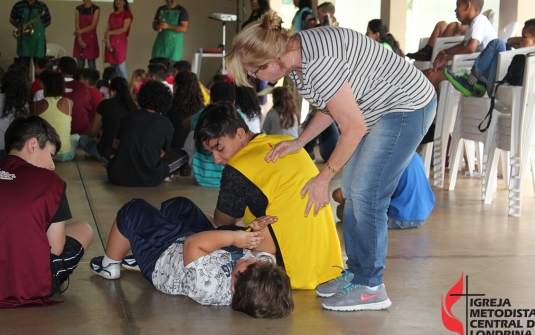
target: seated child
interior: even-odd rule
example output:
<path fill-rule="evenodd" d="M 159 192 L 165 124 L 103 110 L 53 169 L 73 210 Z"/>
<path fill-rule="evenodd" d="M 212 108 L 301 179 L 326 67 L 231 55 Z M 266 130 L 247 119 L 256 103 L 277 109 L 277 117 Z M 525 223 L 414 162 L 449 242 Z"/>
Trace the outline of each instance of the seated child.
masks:
<path fill-rule="evenodd" d="M 266 115 L 262 129 L 269 135 L 274 134 L 278 134 L 290 136 L 295 139 L 298 135 L 299 124 L 295 102 L 292 93 L 288 87 L 278 87 L 272 90 L 273 100 L 273 107 Z"/>
<path fill-rule="evenodd" d="M 169 109 L 171 102 L 171 93 L 163 83 L 151 80 L 141 87 L 138 98 L 139 110 L 127 113 L 120 121 L 120 126 L 112 146 L 117 152 L 111 159 L 107 166 L 107 173 L 109 181 L 113 184 L 127 186 L 158 186 L 174 171 L 187 161 L 187 155 L 183 153 L 175 153 L 170 151 L 174 129 L 170 121 L 162 113 Z"/>
<path fill-rule="evenodd" d="M 194 177 L 200 186 L 213 187 L 219 187 L 221 179 L 222 173 L 224 167 L 215 163 L 213 157 L 201 146 L 196 145 L 193 136 L 193 132 L 196 128 L 197 123 L 203 111 L 203 109 L 194 115 L 189 121 L 191 131 L 185 143 L 185 148 L 189 155 L 193 157 L 191 164 Z M 236 94 L 234 85 L 224 82 L 219 82 L 221 83 L 214 84 L 210 92 L 210 96 L 213 103 L 224 101 L 234 104 Z"/>
<path fill-rule="evenodd" d="M 447 80 L 444 74 L 443 68 L 447 66 L 448 62 L 453 59 L 453 56 L 459 54 L 469 54 L 481 51 L 485 48 L 490 41 L 497 38 L 497 34 L 487 17 L 482 14 L 483 0 L 458 0 L 456 10 L 455 10 L 457 17 L 462 24 L 468 25 L 463 42 L 441 51 L 437 56 L 433 64 L 433 68 L 424 71 L 424 73 L 434 86 L 438 93 L 438 86 L 441 81 Z"/>
<path fill-rule="evenodd" d="M 102 79 L 101 86 L 99 87 L 99 91 L 100 91 L 104 99 L 108 99 L 110 98 L 109 87 L 110 83 L 113 78 L 118 77 L 118 74 L 115 68 L 109 66 L 104 69 Z"/>
<path fill-rule="evenodd" d="M 4 195 L 0 203 L 0 270 L 0 308 L 5 308 L 34 305 L 50 305 L 58 303 L 48 299 L 60 290 L 60 286 L 69 276 L 80 261 L 91 243 L 93 235 L 91 227 L 85 222 L 79 221 L 66 225 L 65 221 L 72 218 L 66 195 L 66 183 L 52 171 L 55 167 L 51 157 L 61 148 L 61 142 L 57 133 L 49 123 L 38 116 L 33 115 L 26 118 L 15 118 L 5 133 L 6 149 L 10 155 L 0 161 L 0 194 Z"/>
<path fill-rule="evenodd" d="M 147 76 L 148 79 L 160 82 L 166 85 L 170 91 L 171 95 L 173 92 L 173 85 L 168 83 L 166 80 L 167 76 L 167 70 L 165 66 L 165 65 L 158 63 L 153 63 L 148 65 L 148 69 Z"/>
<path fill-rule="evenodd" d="M 81 70 L 81 76 L 80 81 L 85 84 L 87 88 L 89 93 L 91 106 L 92 108 L 89 114 L 90 122 L 93 123 L 94 118 L 96 114 L 97 109 L 100 103 L 104 100 L 102 95 L 99 90 L 95 87 L 100 77 L 99 71 L 93 68 L 85 68 Z"/>
<path fill-rule="evenodd" d="M 145 82 L 146 78 L 146 71 L 143 69 L 138 69 L 133 71 L 130 82 L 130 91 L 135 101 L 137 101 L 137 95 L 143 83 Z"/>
<path fill-rule="evenodd" d="M 416 152 L 402 174 L 398 185 L 391 198 L 391 202 L 387 212 L 388 220 L 388 228 L 417 228 L 423 225 L 433 209 L 435 202 L 435 198 L 425 173 L 422 159 Z M 333 199 L 340 204 L 337 209 L 337 217 L 342 220 L 345 201 L 340 187 L 333 192 Z"/>
<path fill-rule="evenodd" d="M 458 75 L 454 74 L 451 70 L 445 69 L 443 73 L 456 89 L 466 96 L 472 96 L 481 97 L 485 95 L 485 89 L 488 93 L 489 97 L 493 97 L 493 88 L 496 81 L 496 74 L 498 63 L 498 56 L 500 52 L 509 50 L 513 47 L 518 48 L 530 47 L 535 45 L 535 19 L 527 20 L 522 30 L 522 37 L 514 37 L 509 39 L 507 44 L 499 39 L 492 40 L 476 59 L 469 74 Z"/>
<path fill-rule="evenodd" d="M 53 71 L 53 65 L 52 61 L 48 58 L 44 57 L 45 58 L 38 58 L 35 63 L 35 72 L 36 78 L 32 84 L 31 87 L 32 93 L 35 94 L 41 89 L 39 75 L 44 71 Z"/>
<path fill-rule="evenodd" d="M 105 256 L 96 257 L 91 260 L 90 267 L 93 272 L 107 279 L 120 279 L 120 264 L 124 256 L 131 249 L 144 277 L 160 291 L 167 294 L 188 296 L 202 305 L 228 305 L 253 317 L 266 318 L 280 318 L 288 316 L 294 308 L 289 278 L 282 269 L 272 262 L 259 262 L 253 255 L 262 249 L 264 231 L 246 232 L 242 230 L 215 230 L 210 219 L 191 200 L 181 197 L 177 197 L 163 202 L 160 211 L 142 199 L 133 199 L 120 209 L 113 224 L 106 247 Z M 263 230 L 267 225 L 276 221 L 276 217 L 262 217 L 251 223 L 252 230 Z"/>
<path fill-rule="evenodd" d="M 65 82 L 63 77 L 60 73 L 45 71 L 40 74 L 43 88 L 44 99 L 34 103 L 33 108 L 33 113 L 48 121 L 57 131 L 63 144 L 53 157 L 54 161 L 69 161 L 74 159 L 79 141 L 80 135 L 76 134 L 71 135 L 72 115 L 73 102 L 68 98 L 62 97 L 65 92 Z"/>
<path fill-rule="evenodd" d="M 186 60 L 182 60 L 177 62 L 173 65 L 173 75 L 175 76 L 180 72 L 184 71 L 188 71 L 191 72 L 192 68 L 191 63 Z M 206 105 L 210 103 L 210 91 L 204 86 L 200 80 L 199 81 L 199 85 L 201 89 L 201 91 L 203 95 L 203 103 Z"/>

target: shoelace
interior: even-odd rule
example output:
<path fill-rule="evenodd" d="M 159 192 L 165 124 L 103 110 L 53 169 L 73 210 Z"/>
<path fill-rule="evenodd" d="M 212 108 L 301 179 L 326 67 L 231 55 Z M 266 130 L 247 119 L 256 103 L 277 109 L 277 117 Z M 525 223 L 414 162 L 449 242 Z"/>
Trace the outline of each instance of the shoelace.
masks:
<path fill-rule="evenodd" d="M 360 287 L 361 285 L 350 283 L 349 283 L 343 287 L 337 294 L 337 296 L 340 296 L 345 294 L 350 291 L 351 291 L 356 288 Z"/>
<path fill-rule="evenodd" d="M 335 283 L 342 280 L 346 280 L 349 276 L 354 275 L 351 272 L 339 266 L 334 266 L 332 267 L 337 267 L 341 269 L 342 270 L 342 274 L 336 278 L 330 281 L 330 282 Z"/>

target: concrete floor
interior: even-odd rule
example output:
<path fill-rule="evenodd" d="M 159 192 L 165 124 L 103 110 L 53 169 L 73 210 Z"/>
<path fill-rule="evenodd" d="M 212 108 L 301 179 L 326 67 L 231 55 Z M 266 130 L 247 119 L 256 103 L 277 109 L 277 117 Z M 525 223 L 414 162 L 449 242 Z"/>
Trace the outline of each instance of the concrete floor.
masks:
<path fill-rule="evenodd" d="M 384 278 L 388 293 L 393 305 L 386 311 L 343 313 L 326 311 L 321 308 L 321 300 L 311 291 L 294 291 L 295 309 L 290 317 L 280 320 L 257 320 L 233 311 L 230 307 L 204 307 L 185 297 L 169 296 L 157 291 L 139 273 L 124 271 L 120 280 L 108 281 L 91 273 L 87 264 L 92 257 L 102 255 L 111 225 L 118 209 L 133 197 L 144 198 L 156 206 L 166 199 L 179 195 L 189 197 L 205 211 L 212 213 L 215 206 L 219 189 L 198 187 L 191 176 L 153 188 L 128 188 L 108 184 L 105 171 L 99 163 L 89 160 L 79 151 L 76 161 L 57 164 L 56 172 L 68 183 L 67 193 L 74 218 L 88 221 L 94 229 L 94 240 L 84 259 L 71 277 L 70 286 L 66 292 L 53 298 L 65 302 L 54 307 L 5 310 L 0 311 L 0 334 L 248 334 L 452 334 L 443 325 L 441 315 L 441 299 L 463 274 L 469 275 L 470 293 L 484 293 L 486 298 L 508 298 L 513 309 L 535 309 L 535 292 L 531 286 L 535 279 L 535 201 L 530 180 L 526 180 L 521 218 L 507 217 L 507 193 L 501 184 L 493 203 L 485 206 L 480 200 L 480 179 L 459 176 L 456 191 L 435 188 L 436 207 L 425 225 L 420 229 L 390 231 L 387 263 Z M 464 322 L 466 297 L 462 298 L 453 308 L 453 313 Z M 331 183 L 331 190 L 340 186 L 340 175 Z M 524 331 L 528 331 L 525 318 L 514 318 L 523 320 Z M 482 334 L 480 329 L 472 328 L 473 334 Z"/>

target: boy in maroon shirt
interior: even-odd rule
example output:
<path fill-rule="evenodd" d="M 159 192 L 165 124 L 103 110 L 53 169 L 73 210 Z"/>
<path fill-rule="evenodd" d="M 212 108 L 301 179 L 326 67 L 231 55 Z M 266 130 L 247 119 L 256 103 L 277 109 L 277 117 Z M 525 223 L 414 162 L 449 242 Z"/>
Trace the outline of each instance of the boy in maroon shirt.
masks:
<path fill-rule="evenodd" d="M 93 120 L 100 102 L 102 102 L 104 98 L 100 92 L 95 86 L 100 77 L 100 74 L 98 70 L 91 68 L 84 68 L 81 72 L 81 77 L 80 81 L 87 87 L 90 97 L 90 101 L 92 108 L 89 115 L 90 122 L 93 123 Z"/>
<path fill-rule="evenodd" d="M 82 83 L 72 78 L 77 68 L 76 61 L 70 57 L 60 57 L 58 64 L 57 71 L 61 73 L 65 79 L 65 91 L 64 98 L 68 98 L 73 101 L 72 119 L 71 126 L 71 134 L 87 135 L 90 128 L 90 115 L 92 108 L 90 97 L 87 87 Z"/>
<path fill-rule="evenodd" d="M 65 221 L 72 217 L 66 195 L 66 183 L 52 171 L 55 167 L 52 157 L 61 145 L 58 134 L 48 122 L 37 116 L 33 115 L 26 118 L 18 118 L 13 121 L 5 133 L 6 152 L 10 154 L 0 161 L 0 228 L 0 293 L 0 309 L 31 305 L 49 305 L 57 303 L 47 299 L 60 290 L 60 286 L 69 276 L 79 263 L 92 240 L 93 234 L 91 227 L 85 222 L 79 221 L 66 225 Z"/>

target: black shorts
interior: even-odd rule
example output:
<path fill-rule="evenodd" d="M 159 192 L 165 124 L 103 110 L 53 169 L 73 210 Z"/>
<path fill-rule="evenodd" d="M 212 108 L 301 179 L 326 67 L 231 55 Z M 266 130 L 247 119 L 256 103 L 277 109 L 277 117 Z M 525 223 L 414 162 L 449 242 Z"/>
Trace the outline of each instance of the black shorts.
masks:
<path fill-rule="evenodd" d="M 78 265 L 84 255 L 84 250 L 82 244 L 78 241 L 70 236 L 66 236 L 65 246 L 61 255 L 57 256 L 50 253 L 51 263 L 52 283 L 51 296 L 58 292 L 61 284 L 64 282 Z"/>

